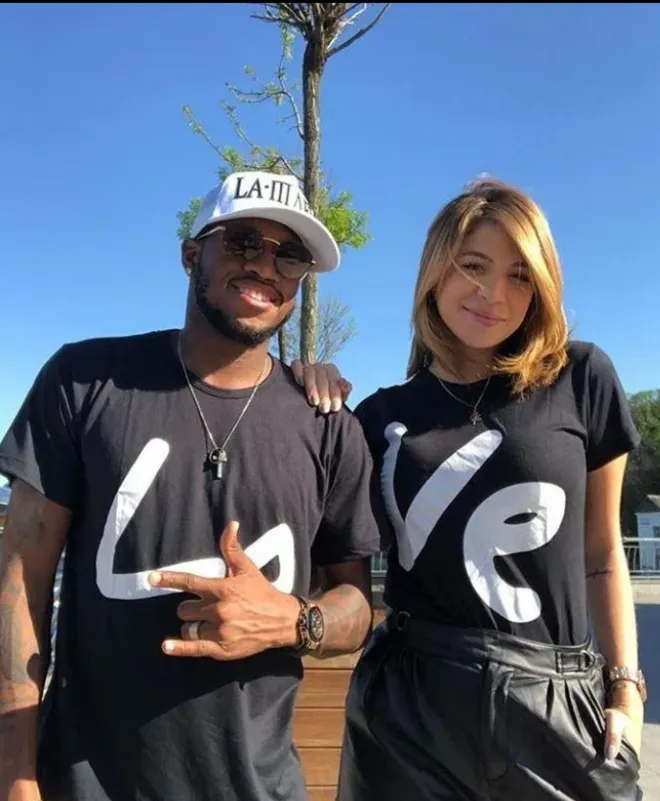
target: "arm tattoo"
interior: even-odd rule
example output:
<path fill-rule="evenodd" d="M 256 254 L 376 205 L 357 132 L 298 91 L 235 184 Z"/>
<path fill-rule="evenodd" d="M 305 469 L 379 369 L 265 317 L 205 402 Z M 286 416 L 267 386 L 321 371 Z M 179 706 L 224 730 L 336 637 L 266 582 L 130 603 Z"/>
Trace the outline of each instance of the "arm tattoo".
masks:
<path fill-rule="evenodd" d="M 13 707 L 21 706 L 33 695 L 37 676 L 35 658 L 38 663 L 38 656 L 33 651 L 30 633 L 31 625 L 28 603 L 19 565 L 10 563 L 0 586 L 0 713 L 4 711 L 9 696 L 13 696 Z"/>
<path fill-rule="evenodd" d="M 611 574 L 613 571 L 607 567 L 602 569 L 596 569 L 591 571 L 586 574 L 587 579 L 593 578 L 598 576 Z"/>
<path fill-rule="evenodd" d="M 360 561 L 323 570 L 323 585 L 328 589 L 315 599 L 324 614 L 325 632 L 321 648 L 314 654 L 320 658 L 355 652 L 362 647 L 371 630 L 373 618 L 369 567 Z"/>
<path fill-rule="evenodd" d="M 70 519 L 70 511 L 49 501 L 22 482 L 14 481 L 4 531 L 0 540 L 0 798 L 6 798 L 15 782 L 33 777 L 35 768 L 35 747 L 37 727 L 37 710 L 40 702 L 49 652 L 51 594 L 57 562 L 65 543 Z"/>
<path fill-rule="evenodd" d="M 43 561 L 48 559 L 49 543 L 45 542 L 49 533 L 44 517 L 46 500 L 37 492 L 21 482 L 14 482 L 5 528 L 0 544 L 0 711 L 22 708 L 38 701 L 40 672 L 40 642 L 43 632 L 50 588 L 45 581 Z"/>
<path fill-rule="evenodd" d="M 16 495 L 16 500 L 10 503 L 10 507 L 7 524 L 10 528 L 14 540 L 12 544 L 14 548 L 17 546 L 30 548 L 37 547 L 42 543 L 46 533 L 46 525 L 43 515 L 43 498 L 31 488 L 22 483 L 12 489 L 12 498 Z"/>

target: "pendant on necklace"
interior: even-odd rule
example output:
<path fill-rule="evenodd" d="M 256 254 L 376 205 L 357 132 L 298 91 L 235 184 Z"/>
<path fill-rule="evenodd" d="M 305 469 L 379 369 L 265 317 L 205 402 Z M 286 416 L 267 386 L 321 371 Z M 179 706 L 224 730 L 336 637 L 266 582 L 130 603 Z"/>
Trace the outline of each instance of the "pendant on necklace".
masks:
<path fill-rule="evenodd" d="M 223 466 L 228 461 L 226 453 L 222 448 L 214 448 L 208 455 L 208 461 L 213 479 L 218 480 L 222 478 L 223 474 Z"/>
<path fill-rule="evenodd" d="M 476 425 L 481 422 L 482 422 L 482 418 L 480 414 L 477 409 L 473 409 L 473 410 L 470 416 L 470 421 L 472 425 Z"/>

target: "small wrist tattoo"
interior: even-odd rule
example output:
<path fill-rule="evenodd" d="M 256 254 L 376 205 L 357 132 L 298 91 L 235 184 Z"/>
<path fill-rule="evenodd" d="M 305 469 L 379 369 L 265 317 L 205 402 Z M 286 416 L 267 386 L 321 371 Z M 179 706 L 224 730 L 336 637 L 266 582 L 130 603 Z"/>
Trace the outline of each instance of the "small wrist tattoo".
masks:
<path fill-rule="evenodd" d="M 595 577 L 602 575 L 606 575 L 612 573 L 611 569 L 606 568 L 602 569 L 597 569 L 590 572 L 585 575 L 587 579 Z"/>

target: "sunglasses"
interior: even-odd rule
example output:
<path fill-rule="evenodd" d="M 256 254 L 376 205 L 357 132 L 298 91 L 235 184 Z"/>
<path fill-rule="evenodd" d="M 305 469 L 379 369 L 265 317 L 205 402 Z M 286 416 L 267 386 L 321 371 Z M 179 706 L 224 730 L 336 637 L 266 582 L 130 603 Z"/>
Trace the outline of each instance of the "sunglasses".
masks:
<path fill-rule="evenodd" d="M 296 280 L 302 279 L 311 270 L 315 263 L 311 253 L 303 244 L 293 241 L 279 242 L 264 236 L 258 231 L 248 226 L 228 229 L 224 226 L 216 226 L 199 236 L 198 239 L 206 238 L 220 231 L 224 232 L 223 244 L 226 252 L 231 255 L 241 258 L 244 263 L 257 259 L 268 246 L 273 253 L 275 266 L 278 272 L 285 278 Z"/>

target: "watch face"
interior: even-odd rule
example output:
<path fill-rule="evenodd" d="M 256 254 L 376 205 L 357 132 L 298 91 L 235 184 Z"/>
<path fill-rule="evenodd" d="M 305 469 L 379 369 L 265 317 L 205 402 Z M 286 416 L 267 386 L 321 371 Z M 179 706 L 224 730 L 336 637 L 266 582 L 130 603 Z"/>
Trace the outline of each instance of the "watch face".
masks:
<path fill-rule="evenodd" d="M 322 639 L 324 631 L 324 623 L 321 611 L 316 607 L 312 607 L 309 612 L 308 622 L 310 635 L 314 641 L 319 641 Z"/>

